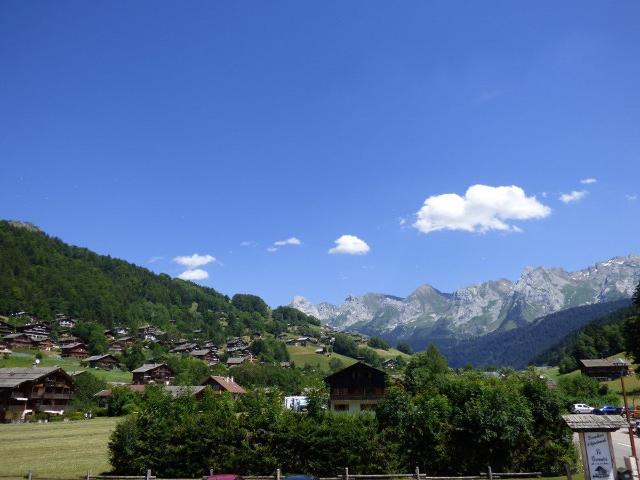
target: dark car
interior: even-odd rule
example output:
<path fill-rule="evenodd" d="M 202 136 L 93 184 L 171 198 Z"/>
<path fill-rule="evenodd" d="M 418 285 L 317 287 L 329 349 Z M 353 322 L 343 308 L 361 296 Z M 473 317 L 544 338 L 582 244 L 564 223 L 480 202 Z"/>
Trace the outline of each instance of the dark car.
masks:
<path fill-rule="evenodd" d="M 299 474 L 293 474 L 289 475 L 285 475 L 284 480 L 318 480 L 318 478 L 314 476 Z"/>
<path fill-rule="evenodd" d="M 593 413 L 595 414 L 602 415 L 621 415 L 623 410 L 621 407 L 618 407 L 610 405 L 605 405 L 605 406 L 598 408 L 594 409 Z"/>

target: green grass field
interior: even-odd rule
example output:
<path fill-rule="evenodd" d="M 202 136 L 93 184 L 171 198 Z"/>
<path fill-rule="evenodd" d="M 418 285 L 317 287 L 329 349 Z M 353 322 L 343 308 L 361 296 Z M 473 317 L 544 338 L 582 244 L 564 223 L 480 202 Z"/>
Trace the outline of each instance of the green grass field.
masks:
<path fill-rule="evenodd" d="M 332 358 L 337 358 L 341 360 L 344 366 L 348 366 L 356 362 L 356 360 L 336 353 L 332 353 L 328 356 L 314 353 L 317 347 L 316 345 L 309 345 L 305 347 L 301 346 L 287 346 L 291 361 L 295 363 L 296 367 L 302 367 L 306 364 L 326 371 L 330 371 L 329 362 Z"/>
<path fill-rule="evenodd" d="M 35 423 L 19 424 L 0 424 L 0 476 L 14 475 L 23 479 L 28 470 L 32 470 L 34 476 L 51 478 L 70 477 L 78 477 L 86 474 L 88 470 L 95 474 L 107 472 L 111 470 L 108 458 L 108 443 L 109 437 L 119 419 L 103 417 L 90 420 L 40 424 Z"/>
<path fill-rule="evenodd" d="M 400 356 L 403 358 L 408 361 L 411 357 L 411 356 L 404 353 L 394 348 L 389 348 L 388 350 L 378 349 L 372 349 L 375 351 L 384 359 L 382 360 L 385 360 L 389 358 L 397 358 L 395 357 Z"/>
<path fill-rule="evenodd" d="M 87 370 L 87 367 L 82 366 L 79 360 L 74 358 L 65 358 L 61 357 L 55 352 L 40 352 L 43 356 L 40 365 L 44 367 L 55 366 L 59 366 L 67 372 L 71 372 L 83 370 Z M 0 368 L 5 367 L 28 367 L 32 365 L 35 359 L 36 350 L 16 350 L 7 358 L 0 357 Z M 125 382 L 130 383 L 132 380 L 132 375 L 129 371 L 113 370 L 90 369 L 91 373 L 100 378 L 108 382 Z"/>

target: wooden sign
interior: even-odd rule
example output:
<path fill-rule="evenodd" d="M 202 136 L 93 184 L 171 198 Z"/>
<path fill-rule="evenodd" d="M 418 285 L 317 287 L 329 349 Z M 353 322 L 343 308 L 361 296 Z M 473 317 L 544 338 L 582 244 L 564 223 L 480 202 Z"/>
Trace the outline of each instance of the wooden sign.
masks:
<path fill-rule="evenodd" d="M 610 432 L 596 431 L 586 431 L 579 433 L 585 471 L 585 478 L 591 480 L 615 480 L 617 472 L 615 462 L 615 457 L 613 452 Z"/>

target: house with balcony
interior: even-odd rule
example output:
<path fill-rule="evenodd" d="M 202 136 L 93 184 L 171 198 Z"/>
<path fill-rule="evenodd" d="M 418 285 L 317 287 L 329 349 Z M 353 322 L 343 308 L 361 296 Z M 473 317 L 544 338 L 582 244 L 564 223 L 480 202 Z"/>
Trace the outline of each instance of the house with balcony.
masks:
<path fill-rule="evenodd" d="M 174 379 L 174 371 L 164 363 L 158 364 L 145 364 L 138 368 L 133 370 L 133 384 L 137 385 L 154 384 L 160 384 L 169 385 L 173 383 Z"/>
<path fill-rule="evenodd" d="M 8 348 L 13 350 L 21 348 L 25 349 L 29 349 L 33 347 L 33 342 L 30 337 L 23 333 L 15 333 L 4 336 L 2 340 L 6 344 Z"/>
<path fill-rule="evenodd" d="M 81 363 L 91 368 L 112 369 L 117 367 L 119 363 L 118 359 L 111 354 L 101 354 L 88 357 L 82 360 Z"/>
<path fill-rule="evenodd" d="M 75 342 L 62 345 L 60 349 L 61 349 L 61 357 L 85 358 L 89 355 L 87 346 L 82 342 Z"/>
<path fill-rule="evenodd" d="M 349 412 L 353 413 L 363 411 L 373 410 L 378 403 L 384 398 L 386 387 L 386 373 L 363 362 L 358 362 L 325 378 L 325 382 L 330 390 L 329 407 L 331 411 Z"/>
<path fill-rule="evenodd" d="M 61 414 L 67 408 L 74 395 L 74 383 L 72 378 L 59 367 L 29 367 L 27 368 L 0 368 L 0 422 L 19 421 L 23 420 L 30 415 L 40 412 Z"/>

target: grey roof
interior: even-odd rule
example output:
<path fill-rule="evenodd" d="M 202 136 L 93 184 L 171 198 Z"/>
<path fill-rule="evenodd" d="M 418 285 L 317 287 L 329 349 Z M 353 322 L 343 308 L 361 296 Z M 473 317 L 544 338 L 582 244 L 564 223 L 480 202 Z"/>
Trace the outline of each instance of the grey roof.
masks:
<path fill-rule="evenodd" d="M 110 354 L 98 354 L 100 355 L 96 355 L 88 357 L 83 360 L 85 362 L 97 361 L 102 359 L 106 357 L 110 357 L 115 360 L 117 359 Z"/>
<path fill-rule="evenodd" d="M 193 356 L 204 356 L 212 352 L 208 349 L 202 349 L 200 350 L 194 350 L 190 352 L 190 355 Z"/>
<path fill-rule="evenodd" d="M 242 357 L 232 357 L 228 359 L 226 363 L 229 364 L 240 364 L 244 362 L 246 358 Z"/>
<path fill-rule="evenodd" d="M 188 394 L 193 395 L 197 395 L 207 387 L 204 386 L 164 386 L 163 388 L 170 393 L 172 397 L 177 397 L 180 395 Z"/>
<path fill-rule="evenodd" d="M 574 431 L 614 431 L 619 429 L 628 427 L 626 420 L 622 417 L 618 415 L 576 414 L 570 414 L 566 415 L 563 415 L 563 419 L 569 427 Z"/>
<path fill-rule="evenodd" d="M 9 334 L 3 337 L 5 339 L 11 339 L 15 338 L 24 337 L 22 336 L 29 338 L 25 333 L 12 333 L 14 334 Z"/>
<path fill-rule="evenodd" d="M 26 367 L 4 368 L 0 368 L 0 388 L 13 388 L 25 382 L 38 380 L 40 378 L 62 369 L 54 366 L 55 367 Z"/>
<path fill-rule="evenodd" d="M 145 364 L 140 367 L 136 369 L 132 370 L 132 373 L 143 373 L 152 370 L 161 366 L 167 366 L 166 364 L 162 363 L 158 364 Z"/>

